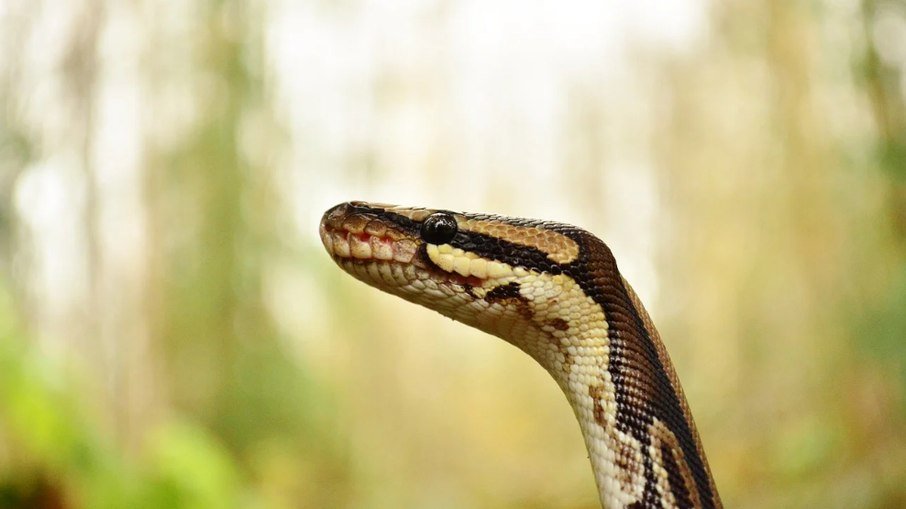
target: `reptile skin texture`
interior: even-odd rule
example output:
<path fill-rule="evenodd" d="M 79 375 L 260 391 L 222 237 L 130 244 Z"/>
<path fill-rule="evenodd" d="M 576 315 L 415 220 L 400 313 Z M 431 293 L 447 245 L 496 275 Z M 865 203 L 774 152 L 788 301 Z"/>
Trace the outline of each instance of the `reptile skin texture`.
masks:
<path fill-rule="evenodd" d="M 342 269 L 363 282 L 501 338 L 527 353 L 552 375 L 568 399 L 582 430 L 602 504 L 606 508 L 718 508 L 722 506 L 692 416 L 670 358 L 651 320 L 632 288 L 621 276 L 612 253 L 604 242 L 581 228 L 553 222 L 348 201 L 325 212 L 320 225 L 320 237 L 329 254 Z"/>

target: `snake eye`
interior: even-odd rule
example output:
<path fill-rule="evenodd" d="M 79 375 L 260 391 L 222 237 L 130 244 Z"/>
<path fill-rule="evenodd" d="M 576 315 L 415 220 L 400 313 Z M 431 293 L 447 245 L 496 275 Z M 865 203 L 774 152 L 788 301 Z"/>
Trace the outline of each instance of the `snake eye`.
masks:
<path fill-rule="evenodd" d="M 453 239 L 458 230 L 458 226 L 455 219 L 452 215 L 445 213 L 435 213 L 426 218 L 421 226 L 420 235 L 424 241 L 434 244 L 443 244 L 448 242 Z"/>

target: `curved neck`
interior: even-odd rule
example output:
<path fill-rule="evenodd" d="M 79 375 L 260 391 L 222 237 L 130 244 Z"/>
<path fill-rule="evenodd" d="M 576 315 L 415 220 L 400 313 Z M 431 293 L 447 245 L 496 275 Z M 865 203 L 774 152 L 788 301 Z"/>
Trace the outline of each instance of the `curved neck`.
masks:
<path fill-rule="evenodd" d="M 647 313 L 630 287 L 622 287 L 624 302 L 605 307 L 582 295 L 573 301 L 583 308 L 575 323 L 561 319 L 547 320 L 535 325 L 510 329 L 507 339 L 526 351 L 551 373 L 565 394 L 580 425 L 603 506 L 609 508 L 630 507 L 689 507 L 720 508 L 721 504 L 683 392 L 666 351 Z M 565 301 L 573 297 L 561 294 L 560 298 Z"/>

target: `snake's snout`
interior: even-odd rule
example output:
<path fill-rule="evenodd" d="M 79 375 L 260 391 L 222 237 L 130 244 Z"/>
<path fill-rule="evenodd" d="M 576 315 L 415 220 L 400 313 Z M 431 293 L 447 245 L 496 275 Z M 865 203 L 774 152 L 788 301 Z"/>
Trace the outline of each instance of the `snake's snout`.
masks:
<path fill-rule="evenodd" d="M 332 207 L 326 211 L 322 217 L 322 222 L 329 217 L 336 216 L 340 216 L 344 215 L 349 205 L 349 202 L 343 202 Z"/>
<path fill-rule="evenodd" d="M 377 217 L 356 202 L 346 202 L 333 207 L 325 212 L 320 223 L 319 234 L 324 247 L 334 258 L 353 259 L 363 261 L 377 261 L 410 263 L 415 255 L 417 244 L 401 231 Z"/>

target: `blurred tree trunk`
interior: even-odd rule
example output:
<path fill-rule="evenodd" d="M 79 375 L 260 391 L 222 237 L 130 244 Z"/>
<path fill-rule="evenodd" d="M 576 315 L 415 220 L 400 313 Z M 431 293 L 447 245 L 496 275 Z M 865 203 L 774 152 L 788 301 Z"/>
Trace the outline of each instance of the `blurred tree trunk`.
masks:
<path fill-rule="evenodd" d="M 254 48 L 256 44 L 245 2 L 204 2 L 195 22 L 199 28 L 184 54 L 194 72 L 188 81 L 190 101 L 199 109 L 197 126 L 173 150 L 153 152 L 148 157 L 148 194 L 151 219 L 153 275 L 150 279 L 160 286 L 151 289 L 155 336 L 163 340 L 170 396 L 178 408 L 196 413 L 215 426 L 223 425 L 221 418 L 234 401 L 240 349 L 261 347 L 273 341 L 273 331 L 260 305 L 260 226 L 255 221 L 267 216 L 267 202 L 254 195 L 260 179 L 241 152 L 238 138 L 247 115 L 255 103 L 258 84 L 249 71 L 243 45 Z M 186 80 L 184 76 L 151 76 L 163 86 L 171 79 Z"/>
<path fill-rule="evenodd" d="M 899 67 L 887 64 L 882 59 L 876 46 L 880 43 L 892 44 L 896 42 L 873 40 L 874 29 L 886 14 L 890 16 L 890 12 L 885 13 L 883 7 L 889 10 L 899 6 L 900 22 L 906 14 L 906 2 L 889 2 L 883 3 L 876 0 L 863 0 L 862 9 L 864 36 L 866 41 L 864 54 L 861 59 L 861 68 L 864 74 L 866 92 L 871 101 L 872 109 L 878 132 L 877 156 L 879 165 L 889 177 L 891 190 L 889 197 L 892 216 L 896 226 L 902 249 L 906 249 L 906 99 L 903 84 L 906 63 L 901 62 Z M 882 36 L 875 33 L 876 38 Z"/>

